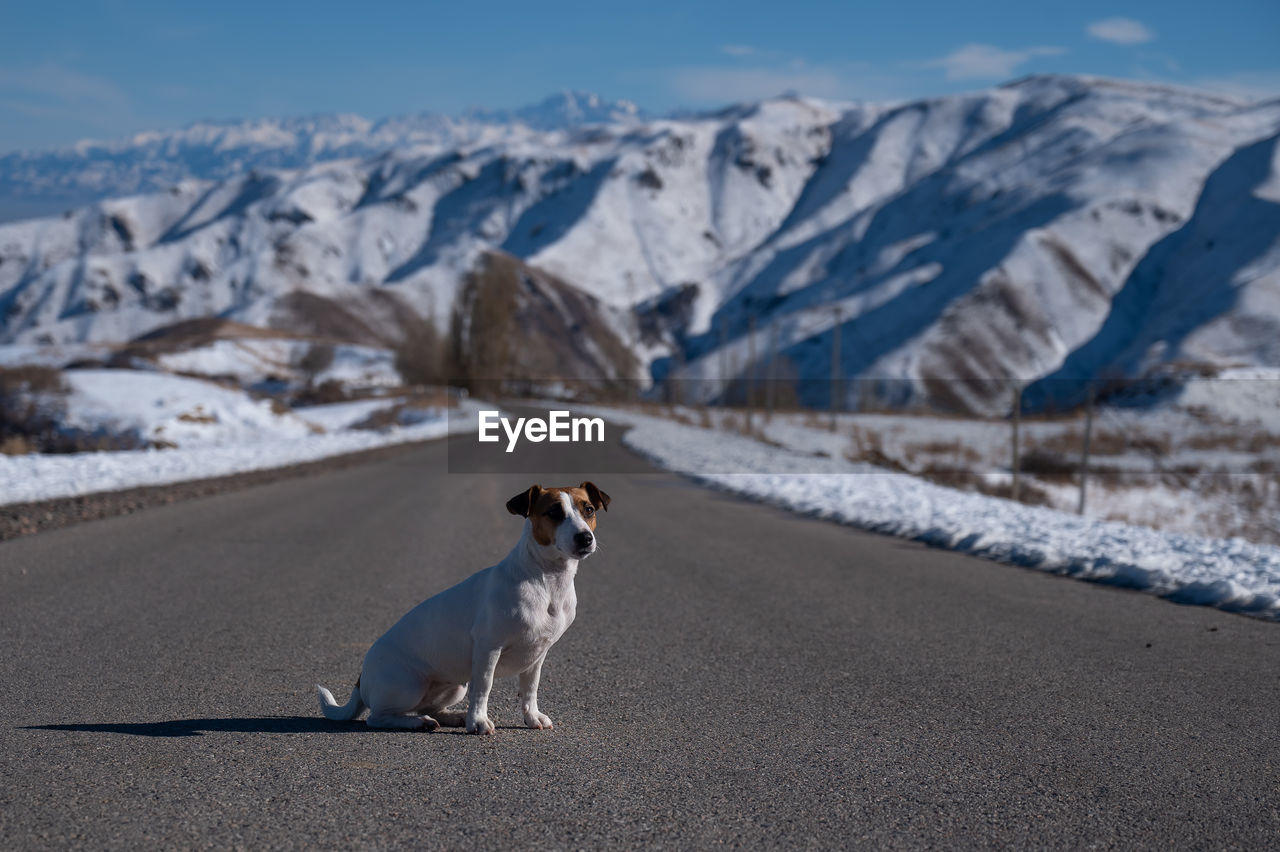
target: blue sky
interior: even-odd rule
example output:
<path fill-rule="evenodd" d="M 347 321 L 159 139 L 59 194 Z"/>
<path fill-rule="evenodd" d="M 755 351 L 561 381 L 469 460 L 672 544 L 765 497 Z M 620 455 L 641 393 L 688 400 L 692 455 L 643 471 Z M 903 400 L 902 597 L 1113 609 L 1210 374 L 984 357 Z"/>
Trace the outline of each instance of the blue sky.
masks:
<path fill-rule="evenodd" d="M 1068 72 L 1167 81 L 1259 96 L 1280 91 L 1280 1 L 1224 0 L 1213 3 L 1158 2 L 970 3 L 900 0 L 864 3 L 793 0 L 765 4 L 652 0 L 640 3 L 501 2 L 272 3 L 231 0 L 206 4 L 48 0 L 8 4 L 0 33 L 0 152 L 69 144 L 83 138 L 110 138 L 202 120 L 352 111 L 372 118 L 423 110 L 454 111 L 470 106 L 507 107 L 534 102 L 559 89 L 583 89 L 633 101 L 650 110 L 707 106 L 795 91 L 830 98 L 897 99 L 979 88 L 1031 72 Z"/>

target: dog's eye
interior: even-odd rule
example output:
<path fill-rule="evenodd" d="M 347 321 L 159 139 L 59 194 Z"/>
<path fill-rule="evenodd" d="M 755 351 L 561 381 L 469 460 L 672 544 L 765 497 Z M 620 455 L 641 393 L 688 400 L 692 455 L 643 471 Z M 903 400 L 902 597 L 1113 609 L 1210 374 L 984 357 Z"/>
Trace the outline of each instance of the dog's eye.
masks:
<path fill-rule="evenodd" d="M 553 521 L 561 521 L 565 517 L 563 509 L 561 506 L 554 506 L 546 512 L 548 518 Z"/>
<path fill-rule="evenodd" d="M 594 506 L 588 504 L 583 507 L 583 513 L 584 517 L 591 517 L 595 512 Z"/>

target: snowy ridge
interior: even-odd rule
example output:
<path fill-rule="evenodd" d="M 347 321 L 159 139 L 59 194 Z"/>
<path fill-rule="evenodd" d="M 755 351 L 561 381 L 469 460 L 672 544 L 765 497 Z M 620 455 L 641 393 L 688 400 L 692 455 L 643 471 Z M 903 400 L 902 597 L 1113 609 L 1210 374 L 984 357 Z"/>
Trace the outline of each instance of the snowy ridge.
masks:
<path fill-rule="evenodd" d="M 446 328 L 465 276 L 492 251 L 506 253 L 592 295 L 602 324 L 618 332 L 657 380 L 672 374 L 697 380 L 714 396 L 724 368 L 741 375 L 776 336 L 790 375 L 819 380 L 829 376 L 835 306 L 841 309 L 841 376 L 885 379 L 878 402 L 931 403 L 983 413 L 1007 412 L 1010 400 L 983 379 L 1054 380 L 1032 388 L 1025 399 L 1047 405 L 1070 379 L 1142 375 L 1167 364 L 1280 365 L 1280 102 L 1250 104 L 1183 89 L 1081 77 L 1044 76 L 980 92 L 892 105 L 827 103 L 793 96 L 708 114 L 647 121 L 627 107 L 563 98 L 551 113 L 614 121 L 545 131 L 529 123 L 466 125 L 481 134 L 406 146 L 364 159 L 343 140 L 381 132 L 343 119 L 325 131 L 323 150 L 355 156 L 284 170 L 243 171 L 223 181 L 184 180 L 169 191 L 101 202 L 69 216 L 0 226 L 0 344 L 122 341 L 181 319 L 216 315 L 257 326 L 309 327 L 300 292 L 341 308 L 369 330 L 357 343 L 396 338 L 396 317 L 412 310 Z M 823 405 L 829 382 L 806 384 L 803 403 Z M 276 133 L 266 126 L 249 134 L 260 142 Z"/>
<path fill-rule="evenodd" d="M 1253 544 L 1240 539 L 1216 539 L 1156 531 L 1148 528 L 1087 518 L 938 486 L 908 475 L 886 472 L 880 468 L 770 447 L 754 440 L 619 409 L 585 409 L 630 427 L 622 442 L 659 464 L 705 484 L 794 511 L 1019 566 L 1150 592 L 1179 603 L 1205 605 L 1280 621 L 1280 548 Z M 804 472 L 778 473 L 779 468 Z"/>

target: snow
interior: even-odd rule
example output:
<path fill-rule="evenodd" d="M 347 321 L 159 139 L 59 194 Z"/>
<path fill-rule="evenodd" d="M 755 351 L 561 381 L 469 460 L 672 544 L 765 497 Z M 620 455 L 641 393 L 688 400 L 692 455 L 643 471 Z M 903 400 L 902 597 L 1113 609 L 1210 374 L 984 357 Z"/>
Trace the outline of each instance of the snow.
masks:
<path fill-rule="evenodd" d="M 906 474 L 892 473 L 871 465 L 771 446 L 755 440 L 619 408 L 583 407 L 629 428 L 622 442 L 661 465 L 703 483 L 786 509 L 1010 564 L 1153 593 L 1180 603 L 1206 605 L 1280 621 L 1280 548 L 1243 541 L 1186 535 L 1072 514 L 946 488 Z"/>
<path fill-rule="evenodd" d="M 843 309 L 841 376 L 879 378 L 930 403 L 925 377 L 1039 378 L 1132 375 L 1164 361 L 1274 367 L 1279 361 L 1280 277 L 1280 103 L 1251 105 L 1162 86 L 1055 75 L 1005 87 L 902 104 L 844 104 L 783 97 L 712 114 L 643 121 L 631 107 L 569 93 L 532 111 L 465 120 L 418 117 L 370 125 L 350 117 L 195 127 L 93 154 L 142 158 L 166 137 L 174 144 L 173 169 L 212 146 L 242 165 L 211 180 L 184 180 L 172 189 L 97 203 L 69 215 L 0 226 L 0 343 L 118 343 L 184 319 L 217 315 L 252 325 L 286 327 L 290 294 L 301 291 L 336 304 L 365 341 L 397 339 L 405 310 L 448 325 L 461 283 L 483 251 L 506 250 L 590 293 L 618 317 L 634 352 L 646 363 L 681 345 L 684 378 L 718 379 L 724 340 L 736 372 L 745 371 L 749 321 L 755 320 L 759 345 L 776 330 L 782 353 L 803 379 L 821 379 L 829 374 L 832 307 Z M 645 336 L 633 311 L 649 300 L 688 286 L 697 291 L 686 314 Z M 321 146 L 326 162 L 280 154 L 291 136 Z M 975 413 L 998 414 L 1008 401 L 977 391 L 962 395 Z M 387 146 L 378 157 L 355 141 L 364 135 Z M 18 158 L 8 164 L 22 173 L 39 160 Z M 574 130 L 578 121 L 612 121 Z"/>
<path fill-rule="evenodd" d="M 64 373 L 71 390 L 67 398 L 66 427 L 108 434 L 131 434 L 152 442 L 161 441 L 178 445 L 172 448 L 51 455 L 0 456 L 0 504 L 19 503 L 222 476 L 249 471 L 276 468 L 400 443 L 424 441 L 475 428 L 473 417 L 450 417 L 447 409 L 416 409 L 397 426 L 378 431 L 350 430 L 351 426 L 377 410 L 395 405 L 396 399 L 380 399 L 307 408 L 296 412 L 273 413 L 270 401 L 252 399 L 244 392 L 196 379 L 129 370 L 75 370 Z M 463 401 L 459 410 L 467 412 L 480 408 L 475 402 Z"/>
<path fill-rule="evenodd" d="M 62 425 L 82 432 L 119 435 L 126 434 L 151 442 L 163 442 L 183 448 L 202 446 L 226 446 L 271 440 L 298 440 L 315 431 L 305 420 L 289 412 L 274 414 L 270 400 L 254 400 L 242 391 L 200 380 L 152 372 L 105 370 L 68 370 L 63 375 L 71 390 L 66 400 L 67 412 Z"/>

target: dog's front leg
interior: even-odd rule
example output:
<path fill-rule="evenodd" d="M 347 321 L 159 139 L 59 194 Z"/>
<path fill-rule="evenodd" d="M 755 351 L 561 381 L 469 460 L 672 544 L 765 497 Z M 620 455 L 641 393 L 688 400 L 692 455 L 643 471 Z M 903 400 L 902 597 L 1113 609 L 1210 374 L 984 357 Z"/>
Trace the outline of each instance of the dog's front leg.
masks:
<path fill-rule="evenodd" d="M 519 674 L 518 679 L 518 688 L 524 722 L 528 728 L 543 729 L 553 729 L 552 719 L 538 711 L 538 692 L 541 670 L 545 657 L 545 653 L 531 668 Z"/>
<path fill-rule="evenodd" d="M 489 649 L 476 643 L 473 648 L 472 675 L 468 690 L 468 707 L 466 719 L 466 729 L 468 733 L 479 734 L 493 734 L 495 729 L 487 713 L 487 705 L 495 670 L 501 654 L 501 647 Z"/>

